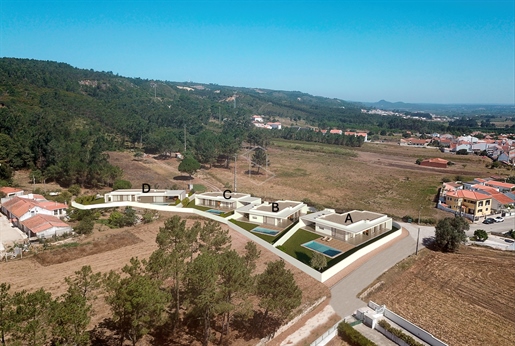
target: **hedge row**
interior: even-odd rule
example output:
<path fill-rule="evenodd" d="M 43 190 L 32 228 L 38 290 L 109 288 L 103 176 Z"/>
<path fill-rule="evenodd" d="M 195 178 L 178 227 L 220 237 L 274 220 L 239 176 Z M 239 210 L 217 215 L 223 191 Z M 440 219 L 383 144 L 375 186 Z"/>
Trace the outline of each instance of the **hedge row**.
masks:
<path fill-rule="evenodd" d="M 424 346 L 423 344 L 418 342 L 414 338 L 409 335 L 405 334 L 402 330 L 392 327 L 386 320 L 381 320 L 380 322 L 379 320 L 379 325 L 389 332 L 391 333 L 395 336 L 404 341 L 409 345 L 412 346 Z"/>
<path fill-rule="evenodd" d="M 349 324 L 345 322 L 341 322 L 338 326 L 338 334 L 342 339 L 348 343 L 353 346 L 378 346 L 374 343 L 366 338 Z"/>

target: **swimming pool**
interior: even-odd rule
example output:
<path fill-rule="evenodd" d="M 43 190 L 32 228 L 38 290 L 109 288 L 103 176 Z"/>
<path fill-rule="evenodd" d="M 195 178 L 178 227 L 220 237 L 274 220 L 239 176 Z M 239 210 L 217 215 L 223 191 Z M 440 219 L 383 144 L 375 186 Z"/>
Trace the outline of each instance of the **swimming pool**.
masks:
<path fill-rule="evenodd" d="M 341 251 L 319 243 L 314 241 L 311 241 L 300 245 L 314 251 L 321 253 L 328 257 L 333 258 L 341 254 L 343 252 Z"/>
<path fill-rule="evenodd" d="M 276 236 L 280 231 L 271 230 L 266 228 L 261 227 L 257 227 L 253 229 L 252 228 L 251 232 L 254 232 L 263 234 L 271 236 Z"/>
<path fill-rule="evenodd" d="M 220 215 L 224 213 L 225 212 L 218 210 L 214 209 L 210 209 L 206 211 L 212 213 L 214 214 L 219 215 Z"/>

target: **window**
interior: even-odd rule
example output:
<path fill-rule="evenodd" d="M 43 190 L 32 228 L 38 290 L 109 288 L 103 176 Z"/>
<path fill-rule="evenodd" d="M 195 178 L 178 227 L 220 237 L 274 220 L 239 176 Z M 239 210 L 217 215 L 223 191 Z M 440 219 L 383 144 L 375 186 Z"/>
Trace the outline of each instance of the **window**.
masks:
<path fill-rule="evenodd" d="M 478 209 L 478 213 L 481 213 L 482 211 L 482 209 Z"/>
<path fill-rule="evenodd" d="M 478 204 L 479 207 L 482 207 L 483 206 L 483 202 L 481 200 Z"/>
<path fill-rule="evenodd" d="M 58 210 L 54 210 L 54 215 L 58 215 Z"/>
<path fill-rule="evenodd" d="M 487 200 L 486 203 L 486 205 L 490 205 L 490 200 Z"/>

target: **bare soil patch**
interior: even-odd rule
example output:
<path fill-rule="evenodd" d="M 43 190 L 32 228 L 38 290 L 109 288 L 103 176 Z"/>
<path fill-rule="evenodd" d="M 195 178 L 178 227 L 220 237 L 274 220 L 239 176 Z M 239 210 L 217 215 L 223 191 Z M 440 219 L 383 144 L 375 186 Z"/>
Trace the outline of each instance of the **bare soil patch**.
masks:
<path fill-rule="evenodd" d="M 44 266 L 48 266 L 65 262 L 88 256 L 99 254 L 104 252 L 111 251 L 124 247 L 142 242 L 142 240 L 130 232 L 124 232 L 124 233 L 113 235 L 108 235 L 100 239 L 84 243 L 78 243 L 79 246 L 59 248 L 44 251 L 37 254 L 34 257 L 38 263 Z"/>
<path fill-rule="evenodd" d="M 399 263 L 376 280 L 371 286 L 380 281 L 385 282 L 366 298 L 380 304 L 385 304 L 388 308 L 428 331 L 450 345 L 468 346 L 491 345 L 515 345 L 515 301 L 512 296 L 515 289 L 515 268 L 513 264 L 515 260 L 515 254 L 496 250 L 466 247 L 462 247 L 458 253 L 448 254 L 426 250 L 421 251 L 418 257 L 412 256 Z"/>

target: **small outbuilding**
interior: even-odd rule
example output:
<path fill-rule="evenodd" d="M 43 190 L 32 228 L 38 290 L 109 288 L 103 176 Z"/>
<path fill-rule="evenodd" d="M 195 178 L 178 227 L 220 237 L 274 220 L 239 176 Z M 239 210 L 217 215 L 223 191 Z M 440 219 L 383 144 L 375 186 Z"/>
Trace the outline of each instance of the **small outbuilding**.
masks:
<path fill-rule="evenodd" d="M 447 168 L 448 164 L 449 161 L 444 159 L 438 158 L 429 158 L 431 159 L 426 159 L 420 162 L 420 166 L 432 167 L 437 168 Z"/>

